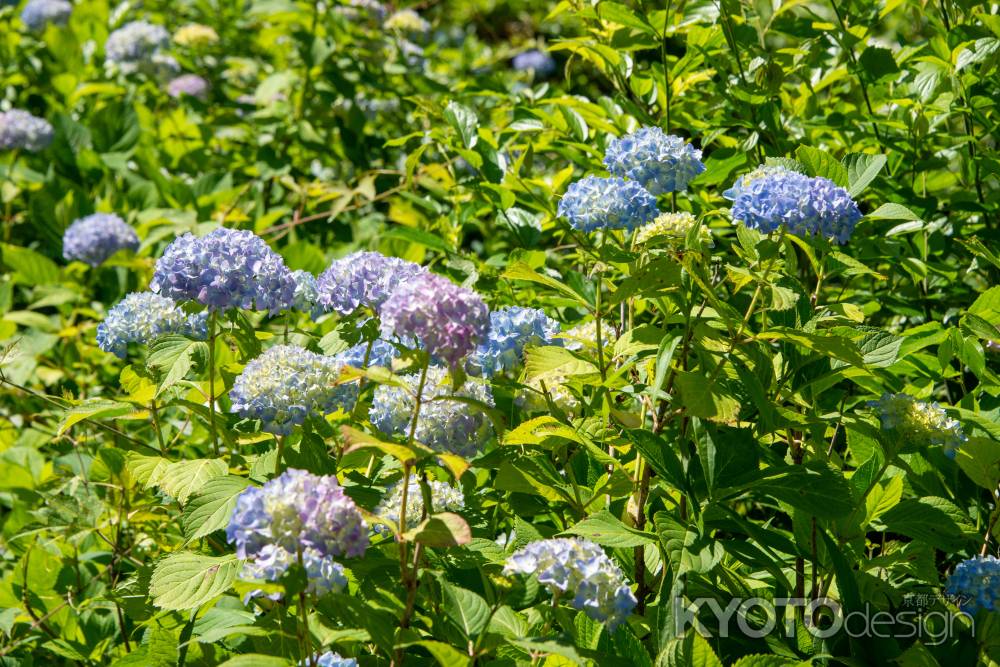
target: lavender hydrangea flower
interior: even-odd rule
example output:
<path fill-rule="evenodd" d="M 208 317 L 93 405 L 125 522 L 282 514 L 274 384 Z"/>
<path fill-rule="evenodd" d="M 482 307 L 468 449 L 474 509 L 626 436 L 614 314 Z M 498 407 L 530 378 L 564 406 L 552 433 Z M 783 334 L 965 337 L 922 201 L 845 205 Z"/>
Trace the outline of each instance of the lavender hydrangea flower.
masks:
<path fill-rule="evenodd" d="M 659 214 L 655 197 L 636 181 L 626 181 L 617 177 L 604 178 L 593 176 L 588 176 L 571 184 L 557 206 L 559 216 L 567 219 L 572 226 L 580 231 L 589 232 L 601 229 L 625 229 L 630 231 L 651 221 Z"/>
<path fill-rule="evenodd" d="M 620 569 L 597 544 L 584 539 L 576 538 L 557 538 L 533 542 L 508 557 L 504 570 L 504 574 L 536 575 L 539 582 L 547 587 L 553 595 L 571 595 L 571 606 L 595 620 L 607 623 L 609 631 L 613 631 L 631 612 L 637 602 Z"/>
<path fill-rule="evenodd" d="M 168 334 L 178 334 L 200 340 L 207 339 L 207 313 L 187 314 L 168 298 L 150 292 L 138 292 L 129 294 L 110 309 L 103 322 L 98 325 L 96 336 L 98 347 L 123 359 L 126 357 L 128 343 L 134 342 L 148 345 L 157 339 Z"/>
<path fill-rule="evenodd" d="M 401 531 L 413 528 L 422 520 L 424 507 L 422 491 L 418 479 L 411 477 L 408 483 L 406 509 L 406 527 L 399 526 L 402 498 L 403 484 L 402 479 L 387 489 L 386 495 L 375 509 L 374 514 L 397 525 Z M 463 492 L 443 482 L 432 480 L 428 482 L 431 492 L 432 512 L 455 511 L 464 509 L 465 501 Z M 377 533 L 387 532 L 387 526 L 380 524 L 373 527 Z"/>
<path fill-rule="evenodd" d="M 330 592 L 340 592 L 348 585 L 343 566 L 330 557 L 321 555 L 315 548 L 304 548 L 302 554 L 302 563 L 307 579 L 307 592 L 320 596 Z M 297 564 L 298 555 L 278 545 L 268 544 L 261 549 L 253 560 L 247 561 L 241 574 L 241 579 L 274 582 L 279 581 L 293 565 Z"/>
<path fill-rule="evenodd" d="M 701 160 L 701 151 L 679 137 L 666 134 L 660 127 L 645 127 L 608 143 L 603 165 L 615 176 L 626 177 L 643 185 L 649 193 L 655 195 L 686 190 L 688 183 L 707 168 Z"/>
<path fill-rule="evenodd" d="M 22 149 L 31 152 L 38 152 L 48 147 L 54 138 L 54 130 L 51 124 L 44 119 L 37 117 L 26 111 L 18 109 L 12 109 L 5 112 L 0 112 L 0 150 Z"/>
<path fill-rule="evenodd" d="M 456 391 L 452 391 L 452 384 L 446 370 L 441 367 L 430 367 L 421 396 L 421 407 L 414 435 L 415 439 L 437 451 L 449 452 L 464 456 L 474 456 L 494 433 L 488 415 L 474 405 L 462 401 L 448 400 L 449 396 L 473 399 L 491 407 L 495 404 L 489 386 L 471 377 Z M 385 434 L 405 437 L 408 433 L 414 410 L 419 379 L 416 375 L 406 376 L 407 388 L 382 384 L 376 388 L 370 410 L 370 422 Z"/>
<path fill-rule="evenodd" d="M 297 270 L 292 272 L 295 284 L 291 307 L 292 309 L 300 312 L 309 313 L 313 320 L 318 319 L 326 310 L 318 303 L 319 295 L 316 277 L 307 271 Z"/>
<path fill-rule="evenodd" d="M 452 365 L 456 364 L 471 351 L 485 337 L 489 323 L 489 311 L 481 297 L 473 291 L 459 286 L 444 277 L 429 273 L 425 273 L 399 286 L 383 304 L 379 312 L 383 338 L 397 337 L 402 340 L 414 340 L 433 357 Z"/>
<path fill-rule="evenodd" d="M 342 315 L 350 314 L 363 307 L 377 311 L 399 285 L 407 283 L 417 276 L 427 272 L 423 267 L 399 258 L 389 257 L 376 252 L 360 251 L 334 261 L 318 278 L 317 285 L 319 296 L 318 302 L 326 311 L 334 311 Z"/>
<path fill-rule="evenodd" d="M 128 23 L 110 34 L 105 44 L 105 58 L 107 63 L 118 67 L 124 72 L 132 72 L 145 66 L 167 64 L 162 51 L 169 47 L 170 35 L 164 27 L 141 20 Z"/>
<path fill-rule="evenodd" d="M 315 663 L 306 662 L 306 660 L 300 661 L 299 665 L 303 667 L 314 663 L 318 667 L 358 667 L 357 659 L 341 657 L 339 653 L 328 651 L 317 656 Z"/>
<path fill-rule="evenodd" d="M 135 230 L 116 214 L 96 213 L 76 220 L 65 230 L 63 238 L 63 256 L 67 261 L 79 260 L 93 267 L 99 266 L 117 252 L 121 250 L 137 250 L 140 242 Z"/>
<path fill-rule="evenodd" d="M 190 233 L 180 236 L 171 243 L 157 262 L 150 286 L 153 291 L 178 300 L 194 300 L 212 309 L 224 311 L 233 308 L 268 310 L 273 314 L 289 306 L 292 302 L 295 289 L 295 279 L 281 257 L 260 238 L 248 231 L 219 228 L 202 237 L 196 237 Z"/>
<path fill-rule="evenodd" d="M 935 445 L 942 446 L 949 457 L 954 458 L 957 450 L 968 439 L 957 420 L 950 418 L 942 407 L 936 403 L 920 401 L 910 395 L 886 393 L 877 401 L 869 401 L 868 406 L 874 408 L 879 417 L 883 430 L 903 448 L 914 448 Z"/>
<path fill-rule="evenodd" d="M 370 351 L 368 342 L 359 343 L 336 355 L 337 362 L 342 366 L 349 366 L 361 369 L 373 366 L 391 368 L 392 360 L 399 356 L 399 350 L 393 345 L 381 339 L 377 339 L 371 343 Z"/>
<path fill-rule="evenodd" d="M 513 58 L 512 64 L 515 70 L 533 72 L 535 76 L 542 78 L 552 75 L 556 70 L 556 64 L 553 58 L 547 53 L 536 49 L 532 49 L 518 54 Z"/>
<path fill-rule="evenodd" d="M 764 166 L 737 180 L 735 184 L 722 194 L 733 202 L 731 212 L 733 219 L 764 233 L 769 233 L 784 227 L 794 236 L 821 236 L 841 245 L 848 241 L 862 215 L 857 205 L 845 189 L 822 177 L 812 177 L 780 167 Z"/>
<path fill-rule="evenodd" d="M 470 373 L 491 377 L 495 374 L 513 370 L 521 364 L 524 350 L 527 346 L 556 345 L 561 343 L 554 337 L 559 331 L 559 323 L 550 318 L 540 309 L 513 306 L 499 309 L 490 313 L 490 327 L 486 338 L 469 358 L 467 366 Z"/>
<path fill-rule="evenodd" d="M 1000 559 L 991 556 L 976 556 L 959 563 L 948 579 L 945 590 L 947 594 L 956 598 L 961 609 L 970 614 L 975 614 L 979 609 L 993 611 L 997 610 L 1000 599 Z"/>
<path fill-rule="evenodd" d="M 29 0 L 22 11 L 20 20 L 31 30 L 40 30 L 50 23 L 56 25 L 65 25 L 72 13 L 72 6 L 67 0 Z"/>
<path fill-rule="evenodd" d="M 275 345 L 248 363 L 234 382 L 230 395 L 232 411 L 245 418 L 261 419 L 263 431 L 278 434 L 289 434 L 296 425 L 301 425 L 309 414 L 325 415 L 340 408 L 349 409 L 357 392 L 353 385 L 337 385 L 343 363 L 334 357 L 320 355 L 293 345 Z"/>
<path fill-rule="evenodd" d="M 209 89 L 209 84 L 203 77 L 193 74 L 184 74 L 173 79 L 168 83 L 167 88 L 168 95 L 174 98 L 180 98 L 185 95 L 191 96 L 204 101 L 207 97 Z"/>
<path fill-rule="evenodd" d="M 319 557 L 361 557 L 368 547 L 368 528 L 352 498 L 348 497 L 334 476 L 317 476 L 302 470 L 290 469 L 260 487 L 251 487 L 240 493 L 226 530 L 227 540 L 235 545 L 237 557 L 255 559 L 261 556 L 268 545 L 280 547 L 290 553 L 297 554 L 299 550 L 314 550 Z"/>

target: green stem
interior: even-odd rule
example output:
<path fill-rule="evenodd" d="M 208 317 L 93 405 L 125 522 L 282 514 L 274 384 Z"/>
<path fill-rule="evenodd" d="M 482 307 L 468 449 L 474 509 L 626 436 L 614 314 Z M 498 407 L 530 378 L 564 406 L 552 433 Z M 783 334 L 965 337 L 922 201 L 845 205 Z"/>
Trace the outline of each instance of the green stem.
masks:
<path fill-rule="evenodd" d="M 311 638 L 308 620 L 308 609 L 305 588 L 298 591 L 299 611 L 301 622 L 301 629 L 299 634 L 303 653 L 302 659 L 306 665 L 316 665 L 316 661 L 312 653 L 311 646 Z M 299 566 L 304 569 L 303 557 L 301 546 L 297 550 L 297 557 Z"/>
<path fill-rule="evenodd" d="M 216 326 L 217 315 L 214 310 L 209 317 L 209 351 L 208 355 L 209 375 L 209 411 L 210 413 L 209 424 L 214 454 L 218 457 L 220 453 L 218 441 L 217 429 L 215 419 L 215 405 L 216 401 L 215 386 L 215 346 L 217 333 Z"/>
<path fill-rule="evenodd" d="M 274 476 L 276 477 L 281 473 L 282 461 L 284 456 L 286 436 L 282 435 L 276 437 L 277 443 L 277 447 L 274 471 Z"/>
<path fill-rule="evenodd" d="M 166 454 L 166 447 L 159 419 L 159 413 L 155 398 L 151 402 L 150 409 L 152 421 L 157 438 L 161 454 Z"/>

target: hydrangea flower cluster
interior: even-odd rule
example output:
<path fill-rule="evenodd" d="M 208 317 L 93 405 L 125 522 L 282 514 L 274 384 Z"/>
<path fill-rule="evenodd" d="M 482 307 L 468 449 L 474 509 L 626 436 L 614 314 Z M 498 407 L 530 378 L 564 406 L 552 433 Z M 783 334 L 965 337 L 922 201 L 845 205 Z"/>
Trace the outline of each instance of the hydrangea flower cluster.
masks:
<path fill-rule="evenodd" d="M 18 109 L 12 109 L 5 112 L 0 112 L 0 150 L 22 149 L 31 152 L 37 152 L 45 149 L 50 145 L 54 137 L 54 130 L 51 124 L 44 119 L 37 117 L 26 111 Z"/>
<path fill-rule="evenodd" d="M 490 327 L 486 338 L 469 358 L 467 366 L 470 373 L 491 377 L 496 374 L 512 370 L 522 364 L 522 357 L 525 347 L 532 346 L 561 344 L 555 337 L 560 328 L 558 322 L 550 318 L 540 309 L 512 306 L 490 312 Z"/>
<path fill-rule="evenodd" d="M 168 83 L 167 88 L 168 95 L 174 98 L 180 98 L 185 95 L 191 96 L 204 101 L 207 97 L 209 89 L 209 84 L 203 77 L 193 74 L 184 74 L 173 79 Z"/>
<path fill-rule="evenodd" d="M 320 557 L 361 557 L 368 547 L 368 528 L 353 500 L 347 496 L 335 476 L 320 476 L 296 469 L 290 469 L 260 487 L 250 487 L 240 493 L 226 530 L 227 540 L 235 545 L 238 558 L 255 559 L 267 555 L 264 550 L 269 546 L 279 547 L 292 554 L 297 554 L 299 550 L 312 550 Z"/>
<path fill-rule="evenodd" d="M 877 401 L 871 401 L 867 404 L 876 410 L 883 430 L 887 431 L 904 448 L 920 447 L 932 445 L 941 445 L 949 457 L 954 457 L 957 449 L 968 439 L 957 420 L 950 418 L 942 407 L 936 403 L 929 403 L 918 400 L 910 395 L 886 393 Z"/>
<path fill-rule="evenodd" d="M 778 166 L 764 166 L 739 179 L 723 195 L 733 202 L 731 212 L 733 219 L 742 222 L 748 227 L 768 234 L 784 226 L 790 234 L 800 236 L 821 236 L 841 245 L 848 241 L 862 215 L 857 205 L 845 189 L 822 177 L 812 177 Z"/>
<path fill-rule="evenodd" d="M 376 252 L 360 251 L 333 261 L 318 279 L 319 304 L 327 311 L 334 311 L 342 315 L 350 314 L 363 306 L 377 311 L 399 285 L 408 283 L 417 276 L 426 273 L 426 269 L 414 263 L 395 257 L 389 257 Z"/>
<path fill-rule="evenodd" d="M 320 355 L 293 345 L 275 345 L 248 363 L 234 382 L 230 395 L 232 411 L 246 418 L 261 419 L 263 430 L 277 434 L 289 434 L 294 426 L 302 424 L 310 413 L 325 414 L 350 407 L 357 390 L 353 385 L 336 385 L 343 363 L 336 357 Z"/>
<path fill-rule="evenodd" d="M 303 666 L 311 664 L 315 664 L 318 667 L 358 667 L 357 659 L 349 658 L 344 658 L 338 653 L 327 651 L 317 657 L 315 663 L 306 662 L 306 660 L 300 661 L 299 665 Z"/>
<path fill-rule="evenodd" d="M 947 594 L 956 598 L 962 610 L 974 615 L 980 609 L 993 611 L 998 609 L 998 602 L 1000 602 L 1000 560 L 993 556 L 976 556 L 958 564 L 948 579 L 945 590 Z"/>
<path fill-rule="evenodd" d="M 49 24 L 60 25 L 65 25 L 72 13 L 72 6 L 67 0 L 29 0 L 22 11 L 20 20 L 31 30 L 41 30 Z"/>
<path fill-rule="evenodd" d="M 449 396 L 473 399 L 491 407 L 495 404 L 489 385 L 470 378 L 457 391 L 453 391 L 451 380 L 443 367 L 430 367 L 421 396 L 421 407 L 414 436 L 419 441 L 437 451 L 454 453 L 463 456 L 474 456 L 493 434 L 492 423 L 482 410 L 462 401 L 448 400 Z M 408 387 L 380 385 L 376 388 L 370 410 L 370 422 L 387 435 L 407 436 L 413 415 L 419 378 L 414 374 L 406 377 Z"/>
<path fill-rule="evenodd" d="M 413 340 L 434 357 L 452 365 L 456 364 L 471 351 L 485 337 L 489 324 L 489 310 L 480 296 L 475 292 L 457 285 L 444 277 L 429 273 L 425 273 L 399 286 L 383 304 L 380 310 L 382 336 L 390 339 L 394 336 L 401 340 Z"/>
<path fill-rule="evenodd" d="M 512 64 L 515 70 L 532 72 L 538 77 L 546 77 L 552 75 L 556 70 L 556 64 L 553 58 L 547 53 L 537 49 L 533 49 L 517 54 L 513 59 Z"/>
<path fill-rule="evenodd" d="M 650 193 L 654 195 L 686 190 L 688 183 L 707 168 L 701 160 L 701 151 L 677 136 L 664 133 L 660 127 L 644 127 L 634 132 L 610 141 L 605 152 L 604 165 L 612 175 L 628 178 L 639 183 Z"/>
<path fill-rule="evenodd" d="M 108 64 L 115 66 L 125 73 L 131 73 L 145 67 L 151 67 L 155 70 L 173 70 L 177 68 L 176 61 L 163 51 L 169 46 L 170 35 L 164 27 L 141 20 L 128 23 L 110 34 L 105 44 L 105 59 Z"/>
<path fill-rule="evenodd" d="M 617 177 L 606 177 L 588 176 L 571 184 L 557 206 L 559 216 L 566 218 L 573 227 L 586 233 L 600 229 L 625 229 L 630 231 L 648 223 L 659 214 L 655 197 L 636 181 L 626 181 Z"/>
<path fill-rule="evenodd" d="M 295 283 L 291 308 L 300 312 L 309 313 L 312 319 L 315 320 L 326 311 L 318 303 L 319 295 L 316 277 L 307 271 L 297 270 L 292 272 Z"/>
<path fill-rule="evenodd" d="M 190 233 L 180 236 L 169 245 L 156 263 L 151 289 L 177 300 L 194 300 L 210 308 L 223 311 L 235 307 L 247 309 L 268 310 L 273 314 L 291 305 L 295 289 L 295 279 L 281 257 L 260 238 L 248 231 L 219 228 L 202 237 L 196 237 Z"/>
<path fill-rule="evenodd" d="M 671 241 L 678 241 L 683 242 L 692 228 L 698 227 L 698 234 L 700 238 L 708 241 L 712 240 L 707 226 L 698 223 L 697 218 L 689 212 L 667 212 L 660 215 L 651 223 L 638 229 L 635 239 L 636 244 L 645 244 L 659 238 L 665 238 Z"/>
<path fill-rule="evenodd" d="M 384 22 L 383 27 L 387 30 L 395 30 L 403 32 L 420 33 L 427 33 L 430 29 L 430 24 L 412 9 L 402 9 L 394 13 Z"/>
<path fill-rule="evenodd" d="M 348 585 L 343 566 L 330 557 L 321 555 L 315 548 L 305 548 L 302 552 L 302 565 L 307 577 L 307 592 L 320 596 L 330 592 L 340 592 Z M 277 545 L 267 544 L 260 550 L 255 559 L 246 562 L 240 577 L 247 580 L 260 580 L 270 582 L 278 582 L 291 567 L 297 563 L 297 554 Z M 281 597 L 280 593 L 267 596 L 276 600 Z"/>
<path fill-rule="evenodd" d="M 631 612 L 637 602 L 620 569 L 597 544 L 581 538 L 557 538 L 533 542 L 513 554 L 508 558 L 504 568 L 504 574 L 536 575 L 539 582 L 545 585 L 553 595 L 561 596 L 566 593 L 572 596 L 571 606 L 595 620 L 606 623 L 612 632 Z"/>
<path fill-rule="evenodd" d="M 99 266 L 118 251 L 127 249 L 135 252 L 141 243 L 135 230 L 116 214 L 96 213 L 76 220 L 65 230 L 63 238 L 63 257 L 68 261 L 79 260 L 93 267 Z"/>
<path fill-rule="evenodd" d="M 517 403 L 527 412 L 549 412 L 549 406 L 546 397 L 562 410 L 569 413 L 575 412 L 580 406 L 578 399 L 565 385 L 567 377 L 557 371 L 548 371 L 526 380 L 525 385 L 528 389 L 518 396 Z"/>
<path fill-rule="evenodd" d="M 201 24 L 188 24 L 178 29 L 175 33 L 173 37 L 174 42 L 181 46 L 194 48 L 207 46 L 219 42 L 219 37 L 216 31 L 209 26 Z"/>
<path fill-rule="evenodd" d="M 375 509 L 374 514 L 397 525 L 402 530 L 408 530 L 419 524 L 424 510 L 422 490 L 417 479 L 411 477 L 407 489 L 406 516 L 406 527 L 399 526 L 402 498 L 403 484 L 402 479 L 387 489 L 386 495 Z M 465 505 L 463 492 L 443 482 L 432 480 L 428 482 L 431 492 L 431 504 L 434 512 L 462 510 Z M 387 532 L 387 527 L 380 524 L 375 526 L 375 531 L 380 533 Z"/>
<path fill-rule="evenodd" d="M 578 351 L 590 348 L 596 350 L 597 344 L 597 325 L 596 320 L 590 320 L 565 331 L 561 335 L 564 340 L 563 346 L 567 349 L 573 351 Z M 601 320 L 601 341 L 604 346 L 614 343 L 617 337 L 614 328 L 605 320 Z"/>
<path fill-rule="evenodd" d="M 359 343 L 336 355 L 336 359 L 340 367 L 349 366 L 356 368 L 362 368 L 377 366 L 391 368 L 392 360 L 398 356 L 399 352 L 395 346 L 381 339 L 374 340 L 369 351 L 367 342 Z M 367 353 L 367 365 L 365 358 Z"/>
<path fill-rule="evenodd" d="M 110 309 L 103 322 L 98 325 L 96 336 L 98 346 L 103 350 L 124 359 L 127 353 L 127 345 L 132 342 L 148 344 L 167 334 L 178 334 L 200 340 L 207 338 L 207 313 L 187 314 L 170 299 L 151 292 L 138 292 L 129 294 Z"/>

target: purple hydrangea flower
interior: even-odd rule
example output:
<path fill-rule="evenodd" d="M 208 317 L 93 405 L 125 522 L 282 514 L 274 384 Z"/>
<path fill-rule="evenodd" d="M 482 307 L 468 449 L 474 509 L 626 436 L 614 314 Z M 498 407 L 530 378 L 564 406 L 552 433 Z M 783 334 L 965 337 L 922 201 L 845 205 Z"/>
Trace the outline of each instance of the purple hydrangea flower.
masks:
<path fill-rule="evenodd" d="M 135 230 L 116 214 L 96 213 L 74 221 L 65 231 L 63 238 L 63 256 L 67 261 L 79 260 L 93 267 L 99 266 L 118 251 L 124 249 L 135 251 L 139 246 L 140 242 Z"/>
<path fill-rule="evenodd" d="M 320 596 L 330 592 L 340 592 L 348 585 L 343 566 L 330 557 L 321 555 L 315 548 L 305 548 L 302 552 L 302 563 L 307 579 L 307 592 Z M 293 565 L 297 563 L 298 554 L 273 544 L 267 544 L 262 547 L 253 560 L 247 561 L 241 574 L 241 579 L 275 582 L 279 581 Z"/>
<path fill-rule="evenodd" d="M 116 65 L 126 71 L 132 71 L 144 65 L 153 64 L 155 56 L 162 56 L 162 51 L 169 47 L 170 35 L 164 27 L 141 20 L 129 23 L 111 33 L 105 44 L 105 60 L 110 64 Z"/>
<path fill-rule="evenodd" d="M 399 286 L 383 304 L 379 312 L 383 338 L 397 337 L 401 340 L 415 340 L 420 347 L 436 358 L 453 365 L 459 362 L 485 337 L 489 324 L 489 311 L 481 297 L 473 291 L 459 286 L 444 277 L 426 272 Z"/>
<path fill-rule="evenodd" d="M 328 651 L 316 657 L 315 665 L 318 667 L 358 667 L 357 659 L 341 657 L 339 653 Z M 300 666 L 311 664 L 304 660 L 299 663 Z"/>
<path fill-rule="evenodd" d="M 486 338 L 469 358 L 467 366 L 470 373 L 491 377 L 495 374 L 513 370 L 521 364 L 524 350 L 527 346 L 559 345 L 560 341 L 554 337 L 560 332 L 559 323 L 549 317 L 540 309 L 513 306 L 499 309 L 490 313 L 490 328 Z"/>
<path fill-rule="evenodd" d="M 706 169 L 701 159 L 701 151 L 677 136 L 665 134 L 660 127 L 644 127 L 634 132 L 609 142 L 603 164 L 613 175 L 628 178 L 641 184 L 653 195 L 685 190 L 690 181 Z"/>
<path fill-rule="evenodd" d="M 128 343 L 134 342 L 148 345 L 164 335 L 177 334 L 200 340 L 207 339 L 207 313 L 187 314 L 170 299 L 151 292 L 138 292 L 129 294 L 110 309 L 103 322 L 98 325 L 96 337 L 99 348 L 123 359 L 126 357 Z"/>
<path fill-rule="evenodd" d="M 536 49 L 532 49 L 518 54 L 513 58 L 512 64 L 514 68 L 519 71 L 531 71 L 538 77 L 543 78 L 552 75 L 556 69 L 556 64 L 554 60 L 548 53 Z"/>
<path fill-rule="evenodd" d="M 174 98 L 180 98 L 185 95 L 191 96 L 204 101 L 207 97 L 209 89 L 209 84 L 203 77 L 193 74 L 184 74 L 173 79 L 168 83 L 167 88 L 168 95 Z"/>
<path fill-rule="evenodd" d="M 655 197 L 636 181 L 626 181 L 617 177 L 604 178 L 593 176 L 588 176 L 571 184 L 557 206 L 559 216 L 566 218 L 573 227 L 581 231 L 589 232 L 601 229 L 625 229 L 631 231 L 655 219 L 659 214 Z"/>
<path fill-rule="evenodd" d="M 862 215 L 857 205 L 845 189 L 822 177 L 812 177 L 780 167 L 764 166 L 739 179 L 724 195 L 733 202 L 731 212 L 733 219 L 742 222 L 748 227 L 767 233 L 785 227 L 789 233 L 799 236 L 821 236 L 841 245 L 848 241 Z"/>
<path fill-rule="evenodd" d="M 423 267 L 399 258 L 386 256 L 376 252 L 358 251 L 335 261 L 318 277 L 317 286 L 319 294 L 318 302 L 326 311 L 334 311 L 342 315 L 350 314 L 363 307 L 377 310 L 397 287 L 410 281 L 415 277 L 428 272 Z"/>
<path fill-rule="evenodd" d="M 993 611 L 997 610 L 1000 599 L 1000 559 L 991 556 L 976 556 L 959 563 L 948 579 L 945 591 L 948 595 L 955 597 L 961 609 L 970 614 L 975 614 L 979 609 Z"/>
<path fill-rule="evenodd" d="M 248 231 L 219 228 L 202 237 L 184 234 L 171 243 L 157 262 L 150 286 L 152 290 L 177 300 L 194 300 L 212 309 L 224 311 L 233 308 L 268 310 L 273 314 L 289 306 L 292 302 L 295 290 L 295 279 L 281 257 L 260 238 Z"/>
<path fill-rule="evenodd" d="M 566 598 L 574 608 L 585 613 L 592 619 L 607 623 L 611 632 L 631 613 L 637 602 L 620 569 L 597 544 L 581 538 L 557 538 L 532 542 L 509 557 L 504 568 L 505 574 L 536 575 L 540 584 L 545 585 L 553 595 L 569 594 Z"/>
<path fill-rule="evenodd" d="M 4 112 L 0 112 L 0 150 L 22 149 L 31 152 L 38 152 L 48 147 L 54 138 L 54 129 L 50 123 L 44 119 L 37 117 L 26 111 L 18 109 L 14 109 Z"/>
<path fill-rule="evenodd" d="M 361 557 L 368 547 L 368 528 L 353 500 L 346 495 L 334 476 L 318 476 L 301 470 L 289 469 L 260 488 L 251 486 L 239 495 L 226 532 L 228 541 L 236 546 L 237 557 L 257 559 L 268 545 L 280 547 L 290 553 L 312 549 L 320 557 Z"/>
<path fill-rule="evenodd" d="M 293 345 L 275 345 L 248 363 L 234 382 L 230 395 L 232 411 L 245 418 L 261 419 L 263 431 L 278 434 L 289 434 L 296 425 L 301 425 L 309 414 L 323 415 L 335 411 L 339 408 L 350 409 L 358 389 L 352 384 L 336 385 L 345 362 L 335 357 L 320 355 Z"/>
<path fill-rule="evenodd" d="M 472 399 L 490 407 L 495 406 L 490 386 L 475 378 L 469 378 L 458 390 L 454 390 L 446 369 L 439 367 L 430 367 L 421 396 L 421 407 L 414 435 L 415 439 L 437 451 L 454 453 L 463 456 L 474 456 L 493 435 L 492 424 L 488 416 L 481 408 L 462 400 L 452 400 L 448 398 Z M 407 387 L 380 385 L 376 388 L 369 414 L 371 423 L 385 434 L 407 437 L 413 417 L 419 377 L 415 374 L 406 376 Z"/>
<path fill-rule="evenodd" d="M 67 0 L 29 0 L 22 11 L 20 20 L 31 30 L 40 30 L 50 23 L 57 25 L 65 25 L 72 13 L 72 6 Z"/>

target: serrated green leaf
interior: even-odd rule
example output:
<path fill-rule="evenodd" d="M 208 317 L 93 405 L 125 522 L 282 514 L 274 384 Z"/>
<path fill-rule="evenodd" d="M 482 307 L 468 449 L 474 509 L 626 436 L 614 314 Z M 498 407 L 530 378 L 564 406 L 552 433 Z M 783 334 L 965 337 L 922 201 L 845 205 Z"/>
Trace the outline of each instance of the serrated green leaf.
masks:
<path fill-rule="evenodd" d="M 232 555 L 217 557 L 204 556 L 190 552 L 178 552 L 161 559 L 155 567 L 150 582 L 150 594 L 155 605 L 161 609 L 172 610 L 193 609 L 225 593 L 236 579 L 243 566 L 243 561 Z"/>
<path fill-rule="evenodd" d="M 229 475 L 208 480 L 201 489 L 191 495 L 184 509 L 181 521 L 184 532 L 188 541 L 202 537 L 225 527 L 228 523 L 238 497 L 251 483 L 245 478 Z"/>
<path fill-rule="evenodd" d="M 586 538 L 600 545 L 618 548 L 635 547 L 656 542 L 656 536 L 652 534 L 629 527 L 606 510 L 600 511 L 584 519 L 575 525 L 565 530 L 563 534 L 576 535 Z"/>

